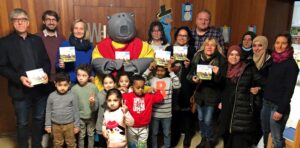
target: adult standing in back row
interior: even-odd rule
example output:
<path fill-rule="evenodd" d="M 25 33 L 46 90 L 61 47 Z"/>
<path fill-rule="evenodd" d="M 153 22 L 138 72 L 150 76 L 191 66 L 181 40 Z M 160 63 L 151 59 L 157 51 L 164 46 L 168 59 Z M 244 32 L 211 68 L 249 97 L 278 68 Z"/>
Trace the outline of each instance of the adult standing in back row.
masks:
<path fill-rule="evenodd" d="M 289 115 L 290 111 L 290 105 L 291 99 L 293 95 L 299 71 L 299 69 L 293 57 L 294 50 L 291 44 L 291 35 L 287 33 L 283 33 L 276 36 L 274 46 L 274 50 L 272 53 L 272 60 L 273 62 L 270 68 L 267 81 L 264 92 L 263 107 L 261 113 L 262 126 L 264 137 L 265 138 L 269 132 L 271 132 L 274 148 L 280 148 L 285 147 L 283 136 L 283 132 L 285 128 Z M 266 148 L 267 140 L 264 140 L 264 145 Z"/>
<path fill-rule="evenodd" d="M 0 57 L 0 74 L 8 79 L 8 91 L 13 103 L 15 111 L 17 124 L 17 140 L 19 148 L 28 148 L 29 146 L 28 140 L 31 132 L 31 140 L 32 138 L 31 147 L 34 148 L 40 148 L 43 130 L 44 117 L 48 93 L 45 87 L 48 80 L 48 76 L 50 72 L 51 65 L 45 48 L 41 38 L 28 32 L 29 26 L 29 18 L 27 12 L 19 7 L 10 12 L 10 20 L 13 26 L 14 30 L 11 34 L 1 39 L 0 48 L 1 52 Z M 33 86 L 31 80 L 26 76 L 26 71 L 32 70 L 42 68 L 45 73 L 43 77 L 45 84 L 42 84 Z M 32 120 L 32 130 L 29 129 L 29 116 Z"/>
<path fill-rule="evenodd" d="M 217 29 L 211 26 L 210 27 L 211 17 L 211 13 L 209 10 L 203 9 L 205 10 L 201 10 L 197 15 L 196 20 L 196 29 L 195 27 L 192 31 L 193 38 L 195 39 L 195 43 L 194 46 L 197 51 L 200 48 L 204 42 L 208 37 L 213 38 L 215 38 L 218 42 L 218 43 L 221 47 L 224 50 L 224 39 L 221 32 Z M 224 52 L 223 50 L 223 54 Z"/>

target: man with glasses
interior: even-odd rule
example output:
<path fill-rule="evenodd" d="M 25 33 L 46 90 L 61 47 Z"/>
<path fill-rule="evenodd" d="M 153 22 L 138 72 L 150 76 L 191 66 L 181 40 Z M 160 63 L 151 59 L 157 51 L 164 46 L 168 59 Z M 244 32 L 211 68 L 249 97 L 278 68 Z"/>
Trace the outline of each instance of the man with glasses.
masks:
<path fill-rule="evenodd" d="M 54 91 L 55 90 L 53 80 L 54 82 L 55 74 L 55 65 L 57 53 L 57 51 L 60 45 L 65 39 L 64 35 L 58 30 L 57 26 L 60 19 L 56 11 L 48 10 L 43 13 L 42 18 L 43 25 L 42 26 L 42 30 L 35 35 L 37 35 L 42 38 L 42 39 L 44 43 L 51 62 L 51 74 L 49 79 L 51 84 L 53 84 L 53 88 L 52 91 Z"/>
<path fill-rule="evenodd" d="M 211 37 L 215 38 L 223 49 L 224 51 L 224 39 L 221 32 L 217 29 L 211 26 L 210 27 L 211 16 L 211 12 L 205 9 L 203 10 L 202 10 L 197 14 L 196 21 L 196 28 L 192 30 L 193 37 L 195 40 L 195 49 L 198 50 L 201 46 L 205 40 L 207 38 Z"/>
<path fill-rule="evenodd" d="M 17 123 L 17 135 L 18 147 L 23 148 L 29 148 L 28 140 L 30 135 L 32 140 L 31 147 L 36 148 L 41 148 L 41 141 L 43 130 L 44 117 L 47 97 L 47 93 L 45 88 L 48 81 L 48 76 L 50 72 L 51 65 L 45 48 L 41 38 L 28 32 L 29 24 L 29 20 L 27 12 L 19 8 L 15 8 L 10 14 L 10 20 L 13 26 L 14 30 L 12 33 L 0 40 L 0 48 L 1 52 L 0 57 L 0 74 L 8 79 L 8 92 L 11 97 L 15 111 Z M 43 80 L 43 84 L 36 85 L 32 85 L 32 81 L 27 76 L 26 71 L 33 70 L 41 68 L 45 72 L 41 78 Z M 32 129 L 30 130 L 28 126 L 30 116 L 32 120 Z"/>

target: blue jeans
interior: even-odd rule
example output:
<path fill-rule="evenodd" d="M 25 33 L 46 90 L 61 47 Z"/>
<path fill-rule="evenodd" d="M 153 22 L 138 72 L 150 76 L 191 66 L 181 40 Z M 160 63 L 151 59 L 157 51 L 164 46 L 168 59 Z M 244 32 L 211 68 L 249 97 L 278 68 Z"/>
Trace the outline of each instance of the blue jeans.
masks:
<path fill-rule="evenodd" d="M 45 112 L 47 99 L 47 96 L 38 96 L 40 97 L 24 98 L 20 100 L 13 99 L 13 103 L 16 115 L 17 129 L 17 135 L 18 147 L 23 148 L 28 148 L 29 146 L 28 142 L 29 136 L 30 131 L 28 126 L 30 114 L 31 112 L 32 124 L 32 128 L 31 132 L 32 140 L 32 148 L 38 148 L 42 147 L 41 144 L 42 136 L 44 129 Z"/>
<path fill-rule="evenodd" d="M 268 101 L 264 100 L 263 103 L 263 107 L 261 113 L 262 128 L 263 132 L 264 140 L 264 147 L 268 146 L 267 145 L 268 138 L 268 134 L 271 132 L 273 144 L 274 144 L 274 148 L 283 148 L 285 145 L 283 137 L 283 132 L 285 128 L 289 115 L 289 113 L 284 114 L 282 115 L 282 119 L 278 121 L 275 121 L 272 117 L 274 113 L 275 112 L 276 112 L 278 107 L 274 104 Z"/>
<path fill-rule="evenodd" d="M 199 124 L 201 136 L 206 138 L 208 139 L 212 139 L 213 135 L 212 126 L 212 119 L 214 111 L 214 107 L 212 106 L 205 105 L 201 106 L 197 105 L 197 109 Z"/>
<path fill-rule="evenodd" d="M 157 134 L 158 136 L 159 126 L 161 122 L 164 138 L 164 148 L 170 148 L 171 146 L 171 118 L 160 118 L 152 117 L 151 124 L 151 136 L 152 148 L 157 148 Z"/>

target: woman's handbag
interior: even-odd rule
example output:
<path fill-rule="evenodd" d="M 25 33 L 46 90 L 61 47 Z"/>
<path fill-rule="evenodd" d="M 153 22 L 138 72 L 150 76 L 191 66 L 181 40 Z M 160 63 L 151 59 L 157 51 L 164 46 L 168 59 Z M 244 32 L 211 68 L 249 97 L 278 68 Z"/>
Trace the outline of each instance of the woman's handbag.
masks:
<path fill-rule="evenodd" d="M 194 92 L 190 99 L 190 108 L 192 113 L 195 113 L 197 109 L 197 104 L 195 100 L 196 98 L 195 99 L 197 91 L 197 90 L 199 86 L 199 84 L 198 84 L 195 90 L 194 91 Z"/>

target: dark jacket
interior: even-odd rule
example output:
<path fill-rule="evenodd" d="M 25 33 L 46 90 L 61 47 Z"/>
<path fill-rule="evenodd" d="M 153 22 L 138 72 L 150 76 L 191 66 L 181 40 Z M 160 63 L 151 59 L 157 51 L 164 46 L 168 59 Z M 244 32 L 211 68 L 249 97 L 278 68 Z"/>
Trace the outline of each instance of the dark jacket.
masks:
<path fill-rule="evenodd" d="M 195 54 L 195 55 L 191 64 L 191 68 L 189 74 L 188 73 L 187 78 L 191 83 L 192 81 L 192 77 L 197 75 L 196 70 L 197 72 L 197 65 L 200 64 L 218 66 L 219 70 L 216 76 L 213 72 L 212 76 L 212 80 L 204 80 L 199 84 L 195 98 L 196 99 L 196 103 L 200 105 L 204 105 L 202 104 L 213 106 L 217 105 L 220 101 L 220 94 L 223 88 L 223 84 L 225 79 L 226 74 L 227 64 L 225 57 L 218 53 L 216 55 L 210 62 L 204 61 L 201 59 L 201 55 L 204 51 L 200 51 Z"/>
<path fill-rule="evenodd" d="M 176 73 L 177 76 L 179 76 L 181 84 L 181 88 L 178 90 L 172 90 L 174 91 L 173 96 L 173 104 L 179 105 L 181 108 L 185 108 L 190 107 L 190 98 L 192 95 L 195 88 L 195 85 L 186 79 L 186 77 L 189 71 L 190 71 L 191 65 L 187 68 L 185 68 L 183 63 L 181 60 L 180 62 L 182 66 L 182 67 L 179 73 Z M 194 47 L 193 46 L 189 46 L 188 49 L 187 58 L 191 61 L 196 51 Z M 170 51 L 172 56 L 173 56 L 173 46 L 171 45 L 166 48 L 166 51 Z M 175 63 L 178 62 L 177 60 Z"/>
<path fill-rule="evenodd" d="M 264 82 L 263 82 L 262 78 L 258 73 L 257 69 L 253 63 L 249 63 L 246 67 L 241 75 L 236 82 L 232 82 L 231 80 L 227 79 L 226 80 L 225 88 L 222 94 L 222 108 L 220 117 L 221 121 L 222 130 L 228 130 L 231 132 L 239 132 L 248 133 L 252 132 L 256 121 L 252 120 L 254 119 L 255 101 L 253 96 L 250 91 L 250 87 L 262 86 Z"/>
<path fill-rule="evenodd" d="M 24 58 L 21 51 L 20 46 L 18 41 L 20 37 L 15 31 L 7 36 L 1 39 L 0 44 L 0 48 L 1 52 L 0 57 L 0 74 L 8 79 L 8 91 L 10 96 L 14 99 L 23 99 L 27 94 L 38 95 L 43 95 L 48 90 L 44 88 L 47 86 L 43 84 L 35 86 L 32 88 L 28 88 L 24 87 L 20 80 L 20 76 L 26 76 L 26 72 L 24 69 Z M 34 48 L 34 55 L 33 55 L 36 66 L 36 68 L 43 68 L 44 71 L 49 77 L 51 65 L 45 48 L 43 42 L 41 38 L 35 35 L 28 33 L 28 37 L 31 43 L 31 47 Z"/>
<path fill-rule="evenodd" d="M 269 72 L 269 74 L 268 78 L 264 92 L 264 99 L 265 99 L 273 103 L 278 106 L 277 112 L 282 113 L 289 113 L 290 111 L 290 102 L 294 92 L 294 90 L 299 72 L 299 69 L 293 57 L 291 57 L 286 60 L 280 63 L 275 63 L 273 62 Z"/>

